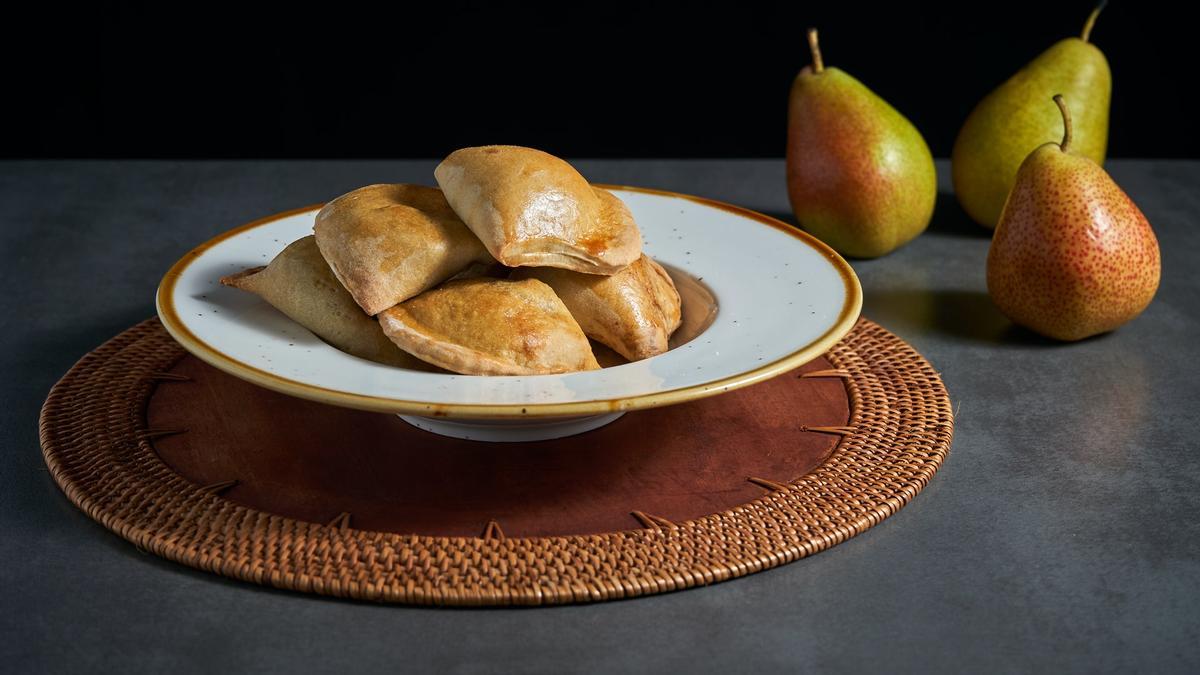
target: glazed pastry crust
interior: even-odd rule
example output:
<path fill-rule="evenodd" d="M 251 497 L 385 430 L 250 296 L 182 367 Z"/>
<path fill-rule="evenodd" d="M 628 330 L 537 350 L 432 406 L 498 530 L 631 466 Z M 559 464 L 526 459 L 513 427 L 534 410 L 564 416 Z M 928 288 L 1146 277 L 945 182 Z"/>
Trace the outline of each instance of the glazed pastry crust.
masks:
<path fill-rule="evenodd" d="M 667 352 L 669 336 L 680 326 L 682 316 L 680 296 L 671 278 L 659 264 L 643 254 L 637 261 L 612 276 L 598 276 L 551 268 L 525 268 L 514 272 L 514 278 L 536 278 L 548 284 L 562 300 L 587 335 L 633 361 Z"/>
<path fill-rule="evenodd" d="M 561 373 L 599 368 L 587 338 L 571 314 L 549 286 L 537 280 L 508 280 L 480 277 L 449 282 L 380 313 L 378 319 L 386 335 L 403 350 L 426 362 L 458 373 L 474 375 L 527 375 Z"/>
<path fill-rule="evenodd" d="M 222 278 L 221 284 L 254 293 L 296 322 L 339 350 L 364 359 L 405 368 L 424 367 L 420 362 L 394 345 L 381 330 L 378 323 L 364 313 L 334 275 L 318 250 L 314 237 L 310 235 L 291 243 L 265 267 L 256 267 Z"/>
<path fill-rule="evenodd" d="M 373 315 L 433 287 L 475 263 L 494 263 L 484 246 L 455 214 L 438 188 L 403 184 L 379 184 L 358 189 L 341 196 L 326 204 L 317 215 L 314 230 L 317 245 L 335 275 L 366 314 Z"/>
<path fill-rule="evenodd" d="M 538 150 L 514 146 L 484 146 L 461 149 L 448 156 L 435 170 L 435 176 L 451 206 L 499 262 L 511 267 L 546 266 L 593 274 L 611 275 L 638 259 L 641 252 L 641 235 L 627 206 L 608 191 L 591 186 L 568 162 Z"/>

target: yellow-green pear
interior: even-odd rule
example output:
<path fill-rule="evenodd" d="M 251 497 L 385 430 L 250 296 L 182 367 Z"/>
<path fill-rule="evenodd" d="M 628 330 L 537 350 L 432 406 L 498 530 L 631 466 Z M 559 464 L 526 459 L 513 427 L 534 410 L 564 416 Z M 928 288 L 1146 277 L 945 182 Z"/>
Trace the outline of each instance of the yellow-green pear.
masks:
<path fill-rule="evenodd" d="M 1053 107 L 1044 105 L 1053 95 L 1062 93 L 1078 111 L 1074 125 L 1075 153 L 1102 165 L 1106 152 L 1111 91 L 1111 74 L 1106 58 L 1100 50 L 1088 41 L 1097 16 L 1103 7 L 1102 3 L 1088 17 L 1080 37 L 1061 40 L 1041 54 L 983 99 L 969 115 L 959 133 L 952 151 L 952 173 L 955 192 L 960 203 L 970 217 L 985 227 L 995 227 L 1020 165 L 1033 150 L 1058 138 L 1061 130 L 1061 117 Z"/>

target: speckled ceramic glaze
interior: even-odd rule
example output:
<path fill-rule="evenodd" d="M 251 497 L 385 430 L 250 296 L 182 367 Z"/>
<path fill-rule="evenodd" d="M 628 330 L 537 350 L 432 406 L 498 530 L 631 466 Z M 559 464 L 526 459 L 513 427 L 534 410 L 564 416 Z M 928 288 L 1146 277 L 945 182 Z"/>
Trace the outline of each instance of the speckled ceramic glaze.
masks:
<path fill-rule="evenodd" d="M 853 326 L 861 306 L 861 289 L 851 269 L 838 255 L 815 239 L 768 216 L 718 202 L 671 193 L 613 186 L 612 191 L 629 206 L 643 233 L 645 251 L 677 275 L 690 275 L 715 296 L 717 311 L 710 325 L 694 338 L 655 358 L 590 371 L 559 375 L 490 377 L 418 372 L 361 360 L 332 348 L 253 295 L 220 286 L 219 277 L 267 262 L 289 243 L 310 233 L 318 206 L 275 215 L 222 234 L 184 256 L 164 277 L 157 295 L 158 313 L 168 331 L 190 352 L 222 370 L 276 391 L 337 405 L 423 417 L 418 426 L 441 433 L 490 440 L 527 440 L 547 434 L 530 429 L 534 417 L 558 429 L 552 436 L 579 433 L 620 412 L 675 403 L 729 391 L 793 369 L 823 353 Z"/>

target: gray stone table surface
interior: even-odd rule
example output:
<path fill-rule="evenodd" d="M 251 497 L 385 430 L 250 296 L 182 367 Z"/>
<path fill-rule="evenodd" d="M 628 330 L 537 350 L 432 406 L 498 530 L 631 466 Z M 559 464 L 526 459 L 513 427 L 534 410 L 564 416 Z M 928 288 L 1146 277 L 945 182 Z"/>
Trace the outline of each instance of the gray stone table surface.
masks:
<path fill-rule="evenodd" d="M 853 263 L 865 289 L 865 314 L 910 341 L 941 371 L 958 412 L 954 449 L 929 487 L 901 512 L 857 538 L 794 564 L 707 588 L 619 602 L 522 610 L 422 609 L 319 598 L 226 580 L 144 554 L 77 511 L 53 484 L 40 457 L 36 418 L 48 389 L 81 355 L 154 312 L 153 293 L 162 273 L 186 250 L 227 228 L 375 182 L 431 182 L 434 161 L 0 161 L 0 670 L 15 672 L 330 672 L 402 670 L 461 672 L 753 672 L 775 668 L 829 671 L 968 672 L 1200 672 L 1200 213 L 1200 162 L 1112 161 L 1109 170 L 1147 215 L 1161 240 L 1164 275 L 1157 299 L 1140 319 L 1108 336 L 1066 346 L 1050 344 L 1012 326 L 988 303 L 984 273 L 989 234 L 968 221 L 949 193 L 947 165 L 938 164 L 943 192 L 930 231 L 890 257 Z M 725 200 L 789 219 L 782 161 L 579 161 L 591 180 L 675 190 Z"/>

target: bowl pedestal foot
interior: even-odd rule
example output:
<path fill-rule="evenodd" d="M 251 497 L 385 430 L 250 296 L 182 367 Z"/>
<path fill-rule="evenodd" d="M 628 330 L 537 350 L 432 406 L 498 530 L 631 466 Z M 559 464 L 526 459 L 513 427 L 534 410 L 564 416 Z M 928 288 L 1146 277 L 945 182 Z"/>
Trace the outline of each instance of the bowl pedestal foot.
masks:
<path fill-rule="evenodd" d="M 422 430 L 444 436 L 484 442 L 523 442 L 555 439 L 583 433 L 611 423 L 622 416 L 623 412 L 596 415 L 535 419 L 496 420 L 482 419 L 455 419 L 402 415 L 397 415 L 404 421 Z"/>

